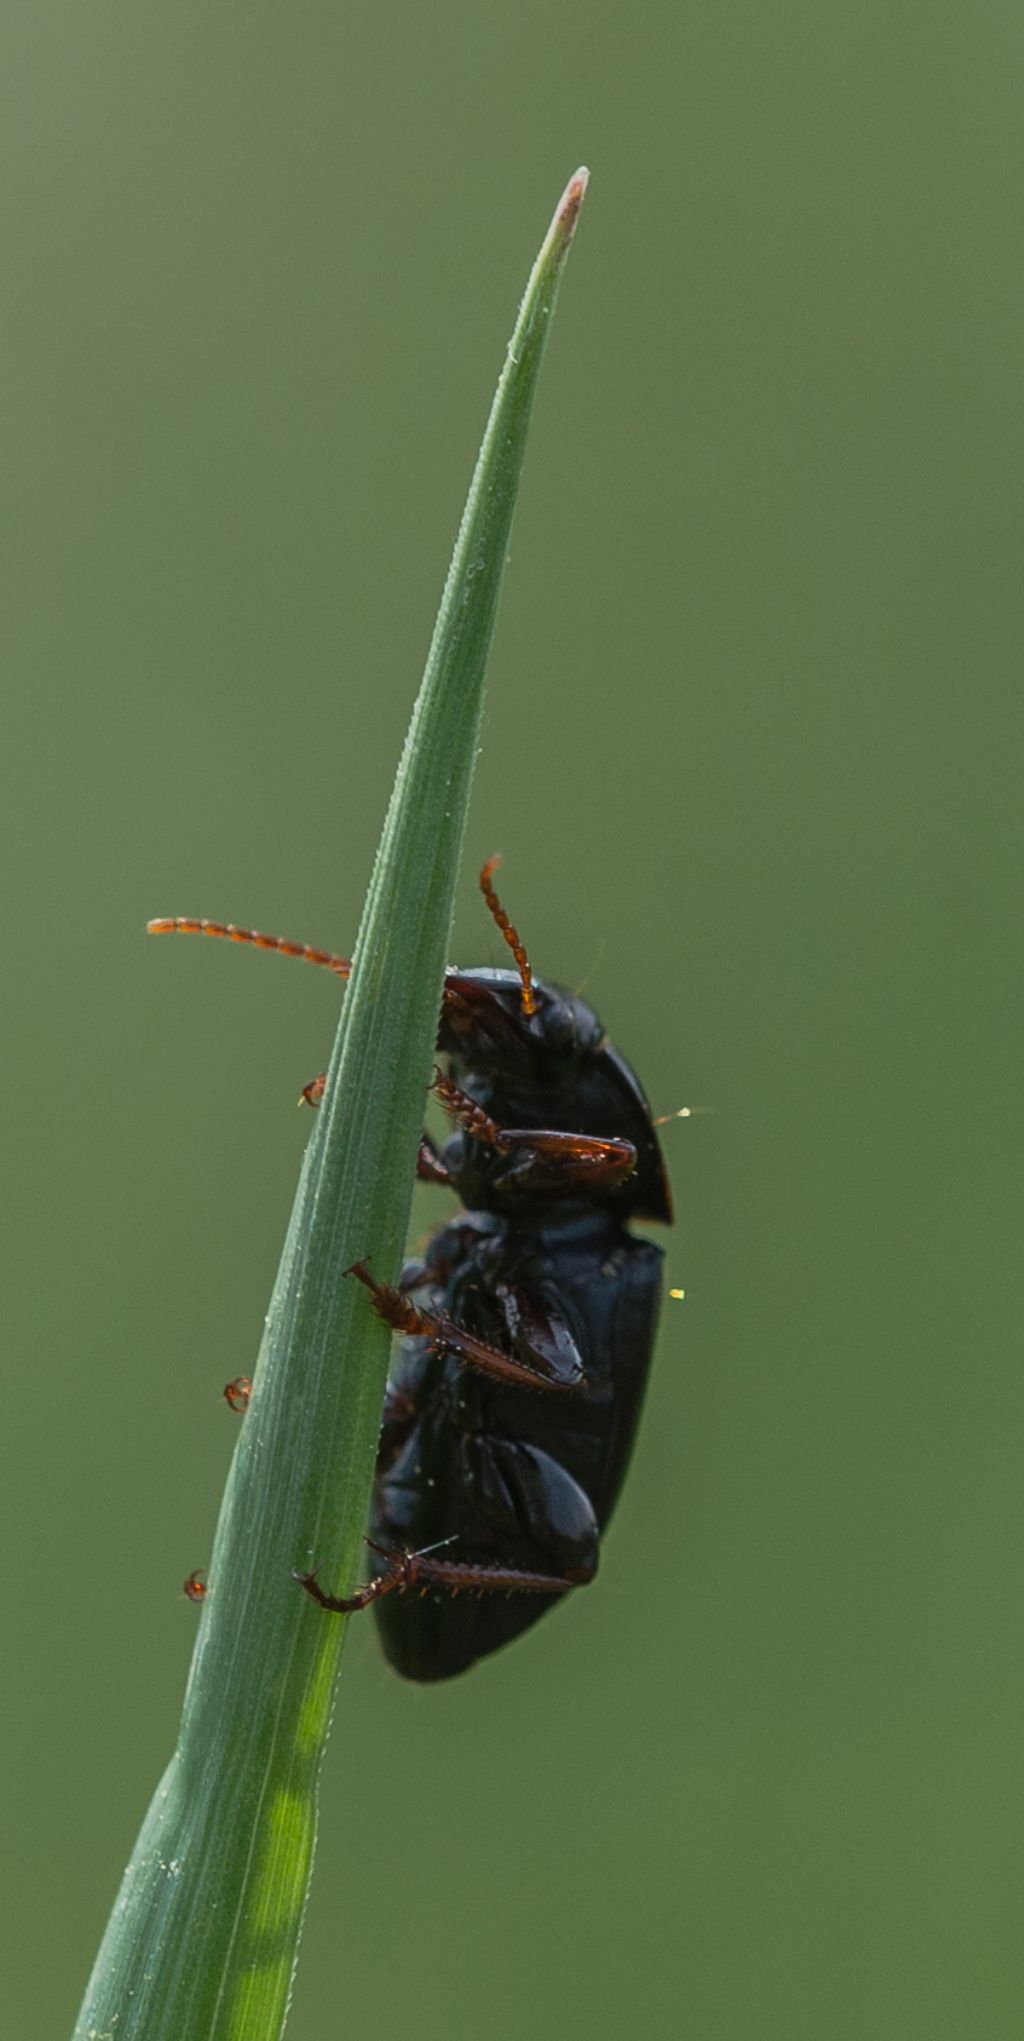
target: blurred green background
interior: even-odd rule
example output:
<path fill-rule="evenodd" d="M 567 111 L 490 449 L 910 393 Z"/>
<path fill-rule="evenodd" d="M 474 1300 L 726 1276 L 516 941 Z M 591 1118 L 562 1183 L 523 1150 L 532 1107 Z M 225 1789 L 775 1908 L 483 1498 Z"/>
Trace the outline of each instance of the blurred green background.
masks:
<path fill-rule="evenodd" d="M 639 1454 L 596 1586 L 462 1682 L 418 1692 L 386 1673 L 368 1620 L 350 1634 L 290 2041 L 632 2036 L 737 2041 L 1019 2036 L 1022 2025 L 1020 1150 L 1020 17 L 1008 6 L 757 4 L 670 7 L 215 5 L 9 0 L 0 34 L 5 303 L 4 1338 L 6 1460 L 2 2032 L 20 2041 L 67 2033 L 135 1830 L 172 1743 L 195 1624 L 179 1582 L 206 1559 L 234 1426 L 218 1392 L 254 1356 L 307 1128 L 292 1103 L 330 1044 L 338 990 L 326 976 L 248 953 L 142 939 L 147 915 L 205 912 L 343 947 L 352 935 L 475 449 L 527 269 L 566 176 L 583 160 L 594 174 L 540 394 L 498 634 L 454 959 L 498 960 L 471 874 L 492 849 L 539 970 L 587 989 L 662 1110 L 696 1101 L 714 1114 L 666 1131 L 679 1208 L 666 1266 L 688 1300 L 668 1306 Z"/>

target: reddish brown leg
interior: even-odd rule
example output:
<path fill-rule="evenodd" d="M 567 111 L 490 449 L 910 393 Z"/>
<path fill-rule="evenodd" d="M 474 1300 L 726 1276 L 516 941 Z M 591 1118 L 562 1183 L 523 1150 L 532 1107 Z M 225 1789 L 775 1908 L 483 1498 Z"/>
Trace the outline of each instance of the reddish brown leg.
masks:
<path fill-rule="evenodd" d="M 390 1592 L 405 1592 L 418 1587 L 422 1592 L 432 1586 L 479 1594 L 494 1592 L 514 1593 L 521 1592 L 559 1593 L 585 1583 L 589 1575 L 547 1575 L 511 1567 L 481 1565 L 438 1558 L 427 1552 L 395 1551 L 373 1546 L 386 1559 L 386 1568 L 347 1597 L 332 1596 L 320 1586 L 315 1572 L 295 1572 L 293 1576 L 324 1611 L 340 1613 L 356 1613 Z"/>
<path fill-rule="evenodd" d="M 359 1261 L 345 1273 L 357 1275 L 371 1293 L 375 1309 L 384 1322 L 403 1334 L 427 1338 L 437 1352 L 450 1352 L 460 1363 L 474 1368 L 498 1381 L 518 1386 L 564 1393 L 577 1387 L 581 1378 L 578 1373 L 573 1379 L 559 1378 L 521 1361 L 459 1326 L 446 1314 L 420 1310 L 401 1290 L 376 1282 L 365 1262 Z"/>
<path fill-rule="evenodd" d="M 615 1188 L 633 1174 L 638 1156 L 634 1144 L 626 1139 L 594 1137 L 577 1133 L 537 1129 L 503 1129 L 503 1143 L 511 1159 L 496 1181 L 496 1187 L 534 1193 L 601 1195 Z"/>
<path fill-rule="evenodd" d="M 247 1408 L 251 1397 L 252 1383 L 251 1378 L 246 1375 L 239 1375 L 227 1384 L 223 1391 L 223 1396 L 229 1407 L 235 1414 L 243 1414 Z"/>
<path fill-rule="evenodd" d="M 542 1129 L 502 1129 L 464 1089 L 436 1069 L 431 1087 L 440 1102 L 471 1136 L 509 1158 L 508 1165 L 494 1181 L 498 1187 L 541 1193 L 569 1194 L 578 1191 L 599 1193 L 613 1188 L 632 1174 L 636 1164 L 636 1147 L 627 1140 Z"/>
<path fill-rule="evenodd" d="M 425 1133 L 421 1139 L 417 1160 L 416 1173 L 419 1180 L 433 1183 L 452 1188 L 452 1178 L 431 1136 Z"/>
<path fill-rule="evenodd" d="M 500 1152 L 507 1152 L 509 1146 L 503 1131 L 470 1094 L 436 1066 L 430 1088 L 443 1106 L 471 1135 Z"/>

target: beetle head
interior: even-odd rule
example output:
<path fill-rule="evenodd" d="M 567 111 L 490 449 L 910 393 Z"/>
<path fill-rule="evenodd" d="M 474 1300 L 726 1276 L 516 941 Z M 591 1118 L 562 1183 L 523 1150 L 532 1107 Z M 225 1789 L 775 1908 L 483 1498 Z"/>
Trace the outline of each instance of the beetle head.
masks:
<path fill-rule="evenodd" d="M 534 982 L 535 1010 L 524 1013 L 520 978 L 511 971 L 484 969 L 447 972 L 437 1046 L 450 1059 L 456 1077 L 503 1127 L 534 1128 L 630 1142 L 638 1155 L 634 1172 L 596 1195 L 640 1217 L 668 1222 L 671 1218 L 671 1200 L 659 1144 L 645 1095 L 631 1067 L 610 1042 L 598 1016 L 584 1000 L 542 979 Z M 500 1188 L 498 1159 L 476 1153 L 480 1144 L 463 1134 L 455 1138 L 450 1159 L 475 1179 L 470 1201 L 482 1190 L 485 1207 L 517 1195 L 512 1181 Z"/>

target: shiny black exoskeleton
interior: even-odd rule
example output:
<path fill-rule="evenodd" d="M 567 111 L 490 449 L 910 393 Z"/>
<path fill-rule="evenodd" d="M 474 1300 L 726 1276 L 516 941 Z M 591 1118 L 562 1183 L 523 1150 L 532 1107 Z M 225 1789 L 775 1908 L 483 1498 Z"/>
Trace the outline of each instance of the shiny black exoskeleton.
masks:
<path fill-rule="evenodd" d="M 456 1674 L 526 1630 L 563 1593 L 594 1578 L 600 1545 L 628 1465 L 653 1345 L 660 1297 L 661 1251 L 628 1231 L 628 1219 L 670 1220 L 670 1195 L 650 1109 L 638 1080 L 587 1003 L 531 976 L 523 955 L 520 971 L 449 971 L 437 1044 L 449 1067 L 434 1088 L 460 1125 L 440 1154 L 426 1143 L 420 1173 L 451 1185 L 468 1209 L 433 1237 L 422 1262 L 408 1264 L 397 1292 L 357 1267 L 383 1317 L 404 1333 L 390 1380 L 374 1494 L 371 1543 L 384 1562 L 376 1577 L 339 1606 L 363 1607 L 373 1600 L 387 1658 L 403 1676 L 425 1682 Z M 487 866 L 481 884 L 508 941 L 519 943 L 494 900 Z M 340 1604 L 306 1580 L 324 1607 Z"/>
<path fill-rule="evenodd" d="M 470 1578 L 460 1594 L 442 1581 L 379 1597 L 375 1610 L 387 1658 L 404 1677 L 433 1681 L 459 1672 L 527 1629 L 561 1593 L 594 1577 L 599 1545 L 627 1468 L 650 1360 L 659 1303 L 661 1253 L 652 1243 L 632 1239 L 610 1213 L 598 1211 L 534 1230 L 473 1214 L 474 1224 L 455 1223 L 436 1237 L 434 1253 L 450 1257 L 443 1281 L 427 1293 L 431 1307 L 442 1308 L 487 1341 L 508 1341 L 515 1303 L 527 1298 L 527 1317 L 543 1312 L 565 1327 L 583 1365 L 579 1385 L 556 1401 L 536 1390 L 496 1383 L 416 1336 L 403 1340 L 393 1373 L 374 1496 L 373 1536 L 387 1551 L 438 1547 L 437 1560 L 464 1558 L 496 1572 L 492 1588 L 477 1593 Z M 552 1577 L 546 1591 L 538 1582 L 516 1591 L 515 1573 Z"/>

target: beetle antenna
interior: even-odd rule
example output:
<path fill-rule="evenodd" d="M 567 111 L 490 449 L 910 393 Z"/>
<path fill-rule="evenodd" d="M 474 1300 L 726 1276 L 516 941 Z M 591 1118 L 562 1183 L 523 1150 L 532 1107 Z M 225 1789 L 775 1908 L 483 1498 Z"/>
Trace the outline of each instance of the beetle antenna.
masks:
<path fill-rule="evenodd" d="M 255 946 L 291 957 L 297 957 L 316 965 L 325 967 L 347 980 L 351 973 L 351 960 L 317 947 L 298 943 L 256 930 L 204 919 L 169 917 L 149 920 L 146 933 L 197 933 Z"/>
<path fill-rule="evenodd" d="M 538 1005 L 531 968 L 526 951 L 518 932 L 503 909 L 491 882 L 491 875 L 501 861 L 500 854 L 495 854 L 484 864 L 479 877 L 480 888 L 494 921 L 513 953 L 522 983 L 521 1006 L 523 1014 L 528 1017 L 536 1013 Z"/>

